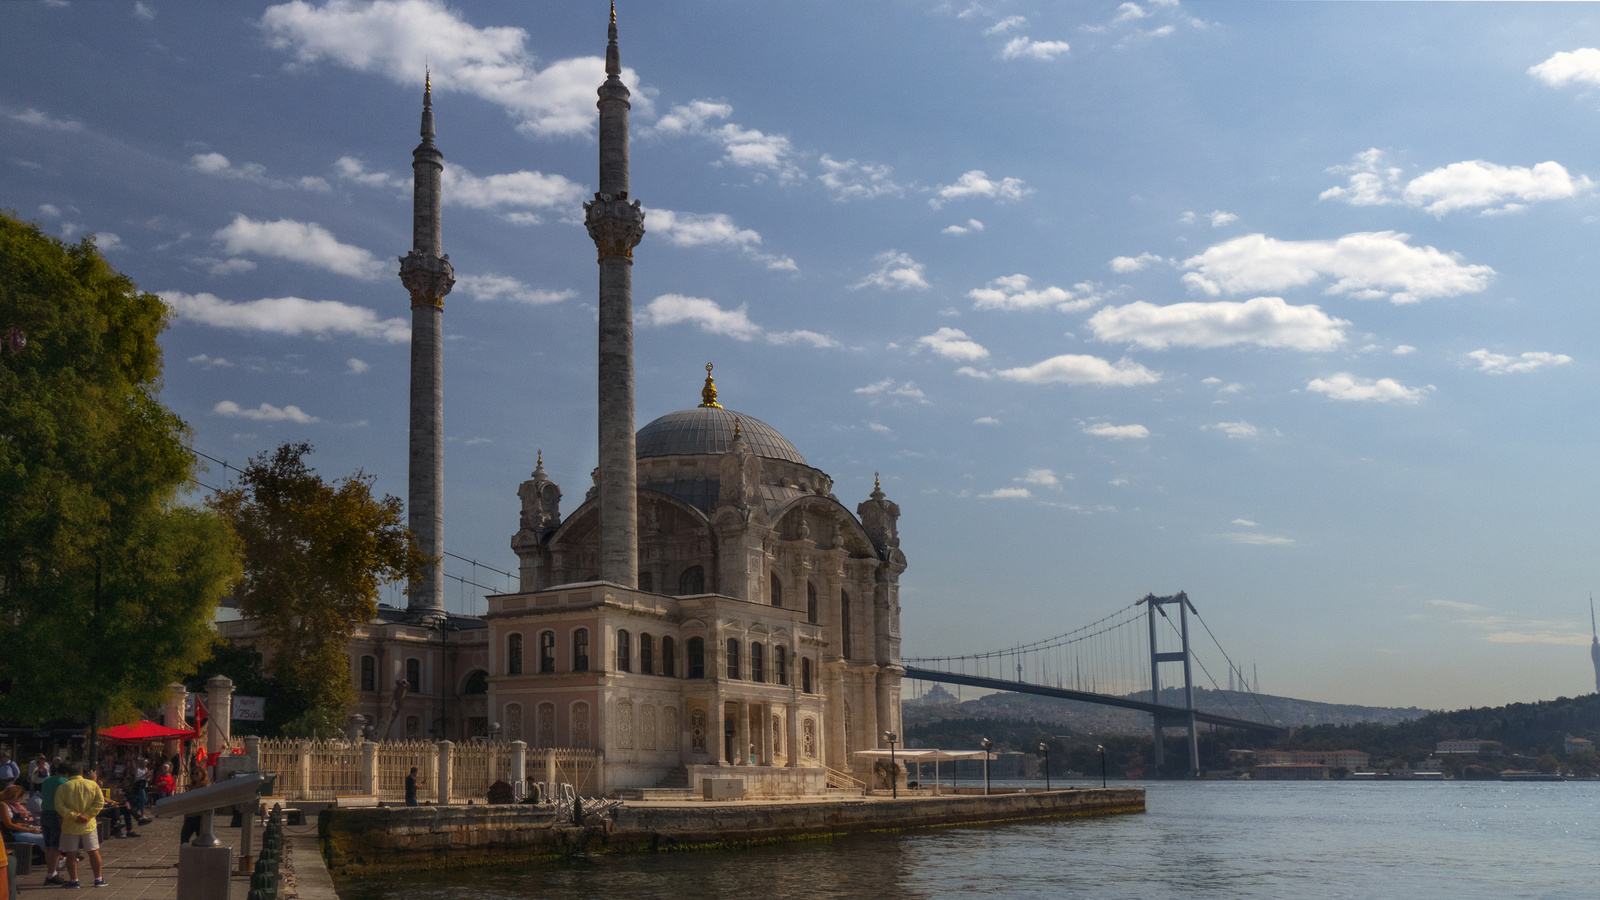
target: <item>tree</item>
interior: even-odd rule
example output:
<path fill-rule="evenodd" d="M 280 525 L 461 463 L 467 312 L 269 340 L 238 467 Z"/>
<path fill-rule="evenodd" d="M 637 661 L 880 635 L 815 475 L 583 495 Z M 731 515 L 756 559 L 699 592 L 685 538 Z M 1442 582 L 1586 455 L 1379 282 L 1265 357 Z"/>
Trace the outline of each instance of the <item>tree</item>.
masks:
<path fill-rule="evenodd" d="M 271 453 L 251 458 L 235 487 L 218 493 L 210 502 L 232 524 L 242 547 L 244 573 L 234 596 L 240 612 L 262 629 L 269 672 L 309 724 L 342 712 L 354 699 L 346 648 L 356 628 L 375 617 L 380 586 L 390 581 L 414 576 L 434 560 L 422 552 L 403 522 L 403 502 L 392 496 L 374 497 L 371 477 L 361 472 L 330 484 L 308 467 L 304 458 L 313 451 L 308 443 L 286 443 Z"/>
<path fill-rule="evenodd" d="M 157 339 L 168 323 L 168 307 L 109 266 L 90 237 L 70 246 L 9 215 L 0 214 L 0 439 L 0 622 L 0 718 L 26 723 L 63 719 L 93 722 L 102 711 L 119 720 L 161 700 L 168 685 L 206 658 L 214 609 L 237 575 L 238 565 L 228 525 L 214 513 L 178 504 L 179 492 L 195 469 L 187 425 L 157 399 L 163 357 Z"/>

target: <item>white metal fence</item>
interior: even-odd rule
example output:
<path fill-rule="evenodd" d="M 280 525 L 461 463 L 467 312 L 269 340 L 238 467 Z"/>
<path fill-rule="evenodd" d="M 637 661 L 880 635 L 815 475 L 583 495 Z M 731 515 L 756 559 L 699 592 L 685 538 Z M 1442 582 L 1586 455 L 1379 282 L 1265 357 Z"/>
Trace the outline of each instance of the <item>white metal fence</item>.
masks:
<path fill-rule="evenodd" d="M 418 798 L 420 802 L 447 803 L 484 802 L 493 783 L 504 781 L 524 795 L 528 784 L 550 782 L 572 784 L 578 796 L 599 796 L 603 781 L 603 757 L 597 750 L 562 748 L 529 750 L 524 743 L 476 742 L 452 744 L 417 741 L 391 741 L 378 744 L 343 740 L 315 741 L 267 738 L 259 743 L 259 768 L 277 775 L 272 796 L 289 801 L 332 800 L 342 796 L 376 796 L 379 801 L 398 802 L 404 799 L 404 780 L 414 766 L 418 771 Z"/>

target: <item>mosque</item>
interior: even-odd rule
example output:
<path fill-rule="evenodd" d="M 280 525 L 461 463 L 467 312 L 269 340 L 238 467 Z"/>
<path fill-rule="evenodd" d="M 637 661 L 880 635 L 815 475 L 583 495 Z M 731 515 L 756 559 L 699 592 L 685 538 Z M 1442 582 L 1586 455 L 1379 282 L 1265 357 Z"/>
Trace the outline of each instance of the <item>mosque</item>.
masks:
<path fill-rule="evenodd" d="M 541 455 L 518 491 L 520 518 L 510 545 L 520 561 L 518 592 L 490 596 L 483 618 L 446 613 L 440 565 L 434 565 L 409 586 L 406 610 L 386 608 L 350 644 L 351 674 L 359 693 L 351 718 L 376 739 L 489 737 L 541 747 L 592 748 L 604 754 L 604 790 L 698 783 L 705 774 L 737 774 L 753 795 L 821 793 L 829 770 L 851 770 L 852 752 L 885 747 L 884 732 L 899 733 L 901 692 L 899 578 L 906 565 L 897 534 L 899 509 L 878 487 L 852 512 L 832 494 L 833 482 L 774 427 L 721 406 L 709 363 L 698 406 L 665 414 L 635 432 L 631 252 L 644 236 L 644 211 L 629 186 L 628 88 L 623 84 L 613 7 L 599 109 L 599 192 L 584 206 L 586 226 L 597 247 L 599 274 L 598 468 L 580 504 L 563 516 L 561 487 L 548 478 Z M 426 551 L 443 558 L 442 310 L 455 277 L 440 232 L 442 153 L 436 148 L 430 84 L 425 90 L 420 143 L 414 156 L 414 246 L 399 270 L 413 310 L 408 524 Z M 229 623 L 234 641 L 248 642 L 249 623 Z"/>

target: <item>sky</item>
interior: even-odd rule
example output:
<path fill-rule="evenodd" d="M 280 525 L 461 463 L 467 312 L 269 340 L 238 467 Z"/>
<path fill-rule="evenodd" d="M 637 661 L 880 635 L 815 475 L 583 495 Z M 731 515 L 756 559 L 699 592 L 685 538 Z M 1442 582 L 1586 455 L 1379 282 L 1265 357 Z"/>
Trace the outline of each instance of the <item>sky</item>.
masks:
<path fill-rule="evenodd" d="M 648 212 L 634 264 L 638 424 L 698 403 L 705 363 L 713 361 L 722 404 L 777 427 L 855 508 L 878 474 L 901 510 L 903 654 L 928 657 L 994 649 L 1074 629 L 1146 595 L 1186 591 L 1224 646 L 1271 693 L 1335 702 L 1451 708 L 1584 694 L 1593 689 L 1587 599 L 1600 580 L 1596 401 L 1600 202 L 1600 11 L 1587 4 L 1055 3 L 996 0 L 694 4 L 624 0 L 617 14 L 632 109 L 632 192 Z M 173 306 L 161 398 L 192 426 L 194 448 L 236 466 L 287 441 L 308 441 L 323 475 L 369 474 L 380 491 L 405 497 L 409 310 L 396 259 L 410 248 L 410 176 L 425 66 L 431 67 L 445 177 L 444 240 L 458 279 L 445 303 L 446 551 L 509 572 L 521 482 L 539 453 L 573 508 L 595 464 L 595 258 L 579 206 L 597 187 L 594 90 L 604 76 L 605 4 L 388 1 L 225 3 L 46 1 L 0 7 L 0 205 L 68 240 L 92 233 L 113 264 Z M 450 557 L 446 573 L 503 590 L 504 576 Z M 482 589 L 449 580 L 450 608 L 483 612 Z M 198 480 L 224 484 L 232 473 L 214 464 Z"/>

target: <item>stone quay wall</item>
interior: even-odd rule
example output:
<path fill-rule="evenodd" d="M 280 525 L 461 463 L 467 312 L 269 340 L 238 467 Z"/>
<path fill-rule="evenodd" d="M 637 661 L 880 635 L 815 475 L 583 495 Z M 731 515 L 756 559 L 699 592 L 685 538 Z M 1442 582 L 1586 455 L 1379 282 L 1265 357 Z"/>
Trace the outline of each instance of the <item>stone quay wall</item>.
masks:
<path fill-rule="evenodd" d="M 847 834 L 1042 819 L 1144 812 L 1146 799 L 1142 787 L 965 796 L 922 797 L 770 803 L 753 802 L 626 805 L 616 810 L 613 820 L 581 827 L 555 821 L 550 809 L 526 805 L 352 809 L 327 809 L 320 814 L 319 833 L 330 871 L 342 877 L 432 869 L 483 866 L 582 853 L 723 849 L 794 840 L 823 839 Z"/>

